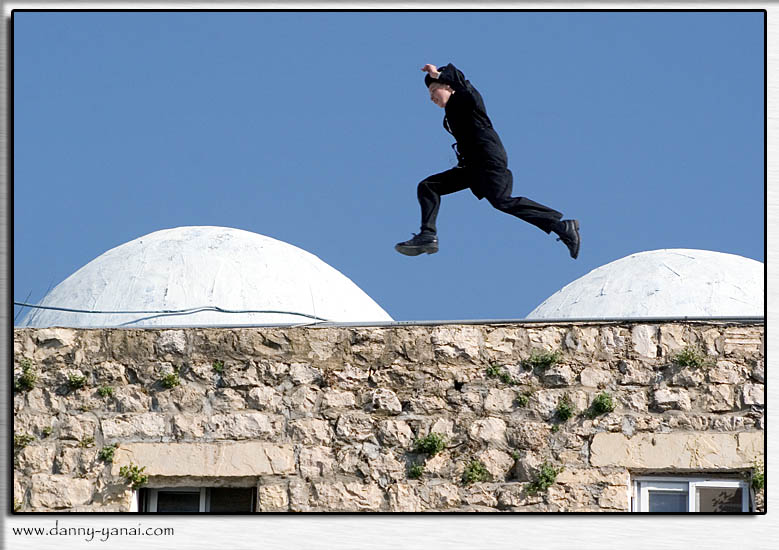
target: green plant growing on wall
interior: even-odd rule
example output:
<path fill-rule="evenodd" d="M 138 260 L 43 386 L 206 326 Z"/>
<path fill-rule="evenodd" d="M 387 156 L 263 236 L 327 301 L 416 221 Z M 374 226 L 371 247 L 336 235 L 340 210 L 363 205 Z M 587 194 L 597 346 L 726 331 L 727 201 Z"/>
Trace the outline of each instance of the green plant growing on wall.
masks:
<path fill-rule="evenodd" d="M 107 463 L 113 463 L 114 454 L 118 446 L 115 444 L 113 445 L 104 447 L 100 450 L 98 455 L 101 460 Z"/>
<path fill-rule="evenodd" d="M 530 397 L 532 396 L 532 392 L 525 392 L 525 393 L 518 395 L 515 399 L 516 404 L 521 407 L 525 407 L 528 405 Z"/>
<path fill-rule="evenodd" d="M 591 418 L 608 413 L 613 412 L 616 406 L 611 395 L 607 392 L 602 392 L 596 396 L 591 405 L 588 415 Z"/>
<path fill-rule="evenodd" d="M 516 382 L 508 371 L 499 364 L 493 363 L 487 368 L 486 373 L 488 377 L 500 379 L 503 383 L 510 385 L 516 384 Z"/>
<path fill-rule="evenodd" d="M 120 469 L 120 475 L 129 483 L 131 483 L 132 489 L 137 490 L 148 482 L 148 475 L 143 474 L 145 467 L 140 467 L 132 463 L 128 465 L 122 466 Z"/>
<path fill-rule="evenodd" d="M 465 483 L 483 482 L 490 479 L 490 473 L 482 462 L 478 460 L 472 460 L 465 468 L 463 475 L 463 479 Z"/>
<path fill-rule="evenodd" d="M 564 422 L 573 417 L 575 413 L 575 408 L 573 404 L 567 395 L 564 395 L 558 402 L 556 410 L 556 414 L 558 418 Z"/>
<path fill-rule="evenodd" d="M 14 383 L 14 387 L 15 391 L 29 391 L 33 389 L 37 380 L 37 376 L 32 367 L 32 361 L 27 358 L 20 359 L 20 366 L 22 370 L 22 374 L 18 377 Z"/>
<path fill-rule="evenodd" d="M 408 478 L 413 479 L 419 479 L 423 475 L 424 471 L 424 465 L 420 464 L 416 464 L 409 467 Z"/>
<path fill-rule="evenodd" d="M 68 377 L 68 386 L 71 390 L 82 389 L 86 384 L 87 380 L 86 376 L 79 375 L 75 374 L 70 374 Z"/>
<path fill-rule="evenodd" d="M 85 437 L 79 441 L 79 447 L 82 448 L 90 448 L 95 446 L 95 442 L 94 437 L 90 436 L 89 437 Z"/>
<path fill-rule="evenodd" d="M 14 512 L 20 512 L 23 506 L 23 502 L 20 500 L 16 498 L 14 498 Z"/>
<path fill-rule="evenodd" d="M 551 432 L 554 433 L 555 433 L 559 432 L 560 428 L 559 424 L 554 424 L 551 428 Z"/>
<path fill-rule="evenodd" d="M 765 486 L 765 475 L 764 464 L 756 461 L 753 467 L 751 479 L 751 485 L 753 489 L 757 492 L 762 491 Z"/>
<path fill-rule="evenodd" d="M 698 348 L 688 346 L 676 354 L 672 358 L 673 362 L 679 366 L 684 367 L 693 367 L 698 368 L 704 366 L 706 363 L 706 358 L 703 352 Z"/>
<path fill-rule="evenodd" d="M 432 433 L 427 436 L 416 440 L 414 446 L 415 451 L 421 453 L 425 453 L 432 457 L 443 450 L 446 445 L 446 441 L 444 437 L 439 434 Z"/>
<path fill-rule="evenodd" d="M 546 369 L 560 362 L 562 358 L 562 353 L 558 350 L 553 352 L 549 352 L 538 350 L 533 350 L 529 358 L 525 359 L 522 363 L 526 368 L 533 369 L 537 368 Z"/>
<path fill-rule="evenodd" d="M 101 386 L 98 390 L 97 389 L 98 393 L 101 397 L 106 397 L 113 396 L 114 392 L 114 388 L 110 386 Z"/>
<path fill-rule="evenodd" d="M 544 462 L 539 470 L 538 474 L 534 480 L 528 486 L 527 491 L 529 495 L 535 495 L 541 492 L 545 492 L 555 481 L 557 476 L 563 469 L 562 467 L 558 469 L 547 462 Z"/>
<path fill-rule="evenodd" d="M 224 371 L 225 366 L 223 361 L 219 360 L 215 360 L 212 364 L 213 370 L 221 375 Z"/>
<path fill-rule="evenodd" d="M 35 436 L 28 434 L 14 434 L 14 448 L 18 449 L 22 449 L 35 440 Z"/>
<path fill-rule="evenodd" d="M 44 427 L 41 431 L 42 435 L 44 438 L 48 437 L 52 434 L 53 430 L 53 428 L 51 427 Z"/>
<path fill-rule="evenodd" d="M 163 387 L 170 389 L 180 385 L 181 381 L 179 375 L 178 370 L 174 370 L 174 372 L 164 375 L 160 381 Z"/>

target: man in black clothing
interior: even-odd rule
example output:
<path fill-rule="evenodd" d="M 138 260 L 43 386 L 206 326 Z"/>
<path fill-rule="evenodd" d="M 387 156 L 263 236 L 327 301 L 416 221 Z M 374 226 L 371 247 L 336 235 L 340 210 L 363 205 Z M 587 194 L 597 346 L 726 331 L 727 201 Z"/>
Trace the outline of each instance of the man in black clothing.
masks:
<path fill-rule="evenodd" d="M 507 155 L 500 139 L 487 115 L 485 106 L 480 94 L 454 65 L 449 64 L 439 70 L 433 64 L 426 64 L 421 70 L 427 73 L 425 79 L 432 102 L 445 109 L 444 128 L 457 139 L 453 146 L 459 162 L 455 168 L 430 176 L 418 184 L 417 194 L 421 209 L 421 231 L 409 240 L 395 245 L 396 250 L 404 255 L 414 256 L 424 253 L 432 254 L 438 251 L 438 242 L 435 223 L 440 204 L 440 196 L 469 188 L 478 199 L 486 198 L 495 209 L 511 214 L 536 226 L 547 233 L 555 232 L 568 248 L 572 259 L 578 256 L 580 241 L 578 220 L 563 220 L 560 212 L 523 197 L 511 197 L 513 177 L 508 167 Z"/>

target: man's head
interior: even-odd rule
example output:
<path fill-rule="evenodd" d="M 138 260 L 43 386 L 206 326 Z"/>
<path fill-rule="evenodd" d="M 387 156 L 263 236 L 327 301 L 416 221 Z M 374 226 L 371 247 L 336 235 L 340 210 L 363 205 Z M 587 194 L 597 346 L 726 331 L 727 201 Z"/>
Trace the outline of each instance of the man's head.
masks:
<path fill-rule="evenodd" d="M 440 107 L 444 108 L 454 91 L 449 85 L 437 82 L 431 82 L 428 86 L 431 101 Z"/>

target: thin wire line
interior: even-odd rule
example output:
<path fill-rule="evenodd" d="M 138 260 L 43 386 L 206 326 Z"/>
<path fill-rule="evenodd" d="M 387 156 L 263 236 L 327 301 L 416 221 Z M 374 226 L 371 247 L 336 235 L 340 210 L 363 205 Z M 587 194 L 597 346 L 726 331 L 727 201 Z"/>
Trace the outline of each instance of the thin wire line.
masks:
<path fill-rule="evenodd" d="M 304 313 L 276 310 L 231 310 L 215 306 L 203 306 L 178 310 L 137 310 L 117 311 L 95 310 L 88 310 L 50 306 L 35 305 L 23 302 L 18 302 L 14 301 L 14 305 L 24 306 L 36 309 L 40 309 L 90 314 L 153 314 L 158 315 L 169 314 L 174 315 L 179 314 L 188 314 L 206 311 L 214 311 L 222 313 L 255 313 L 284 314 L 300 316 L 310 318 L 319 321 L 329 322 L 328 320 L 317 316 Z"/>

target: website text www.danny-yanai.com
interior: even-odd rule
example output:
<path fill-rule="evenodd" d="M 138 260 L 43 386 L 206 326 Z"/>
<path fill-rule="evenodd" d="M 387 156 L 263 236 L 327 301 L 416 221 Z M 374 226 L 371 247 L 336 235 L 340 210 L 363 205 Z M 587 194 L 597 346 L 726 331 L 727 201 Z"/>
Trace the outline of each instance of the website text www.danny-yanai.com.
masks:
<path fill-rule="evenodd" d="M 75 537 L 82 537 L 87 541 L 95 541 L 106 542 L 112 537 L 154 537 L 171 536 L 175 535 L 173 527 L 143 527 L 140 523 L 136 526 L 130 527 L 110 527 L 106 526 L 96 527 L 67 527 L 61 524 L 59 520 L 55 520 L 54 526 L 46 527 L 12 527 L 13 536 L 27 537 L 50 536 Z"/>

